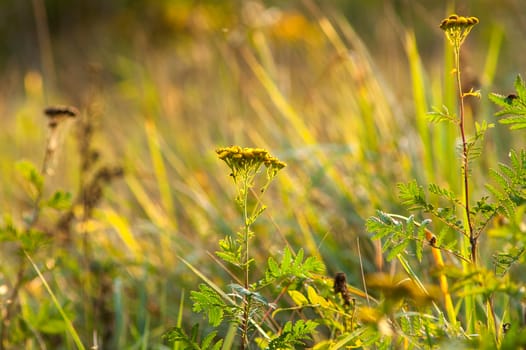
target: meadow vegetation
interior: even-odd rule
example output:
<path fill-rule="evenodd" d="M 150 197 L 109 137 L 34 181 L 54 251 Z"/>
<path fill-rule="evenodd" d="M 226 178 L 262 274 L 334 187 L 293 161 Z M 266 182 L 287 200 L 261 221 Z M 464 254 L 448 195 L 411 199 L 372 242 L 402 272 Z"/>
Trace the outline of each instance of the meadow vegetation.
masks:
<path fill-rule="evenodd" d="M 0 88 L 1 141 L 0 172 L 0 349 L 319 349 L 526 348 L 526 297 L 523 277 L 526 247 L 526 85 L 520 74 L 526 66 L 521 51 L 520 1 L 504 1 L 501 7 L 482 1 L 460 7 L 413 2 L 328 3 L 309 0 L 284 2 L 228 1 L 89 2 L 67 10 L 63 1 L 34 1 L 29 4 L 5 0 L 0 36 L 7 49 L 0 51 L 0 68 L 5 81 Z M 9 19 L 28 28 L 15 35 L 7 24 Z"/>

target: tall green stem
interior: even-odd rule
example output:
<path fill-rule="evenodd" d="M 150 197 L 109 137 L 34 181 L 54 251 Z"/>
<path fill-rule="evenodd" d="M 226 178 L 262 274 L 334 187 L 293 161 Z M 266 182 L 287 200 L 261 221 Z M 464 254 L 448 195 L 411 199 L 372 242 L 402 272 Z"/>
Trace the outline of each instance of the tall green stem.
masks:
<path fill-rule="evenodd" d="M 460 46 L 454 47 L 456 76 L 459 95 L 460 113 L 459 125 L 462 141 L 462 169 L 463 181 L 464 203 L 465 219 L 468 231 L 470 247 L 471 261 L 475 266 L 477 263 L 477 238 L 474 234 L 470 211 L 470 197 L 469 170 L 468 147 L 465 128 L 465 120 L 464 95 L 461 82 L 460 57 Z"/>
<path fill-rule="evenodd" d="M 243 198 L 242 202 L 243 206 L 244 228 L 244 235 L 243 239 L 245 244 L 245 248 L 243 261 L 242 265 L 244 269 L 244 287 L 247 291 L 249 287 L 249 245 L 250 223 L 250 219 L 248 216 L 248 195 L 250 184 L 249 185 L 250 179 L 248 174 L 244 179 L 243 184 Z M 248 333 L 249 321 L 250 307 L 249 303 L 250 301 L 246 293 L 243 297 L 243 313 L 241 343 L 241 349 L 244 350 L 248 345 Z"/>

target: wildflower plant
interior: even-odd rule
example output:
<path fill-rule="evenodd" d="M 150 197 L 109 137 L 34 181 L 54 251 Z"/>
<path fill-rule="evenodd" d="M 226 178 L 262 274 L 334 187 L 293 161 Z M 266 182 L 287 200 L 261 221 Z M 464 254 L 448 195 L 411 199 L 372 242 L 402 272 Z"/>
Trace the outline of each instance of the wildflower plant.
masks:
<path fill-rule="evenodd" d="M 248 287 L 248 276 L 251 260 L 249 257 L 249 240 L 253 233 L 250 228 L 257 218 L 266 208 L 258 200 L 251 211 L 249 207 L 248 195 L 255 185 L 255 178 L 262 166 L 265 166 L 267 175 L 265 184 L 261 187 L 261 193 L 265 192 L 273 178 L 277 175 L 277 172 L 286 166 L 286 164 L 271 156 L 267 151 L 262 149 L 242 148 L 238 146 L 232 146 L 233 147 L 218 148 L 216 152 L 219 158 L 225 162 L 231 171 L 231 176 L 236 186 L 237 191 L 236 202 L 242 212 L 244 225 L 235 241 L 228 237 L 220 241 L 221 252 L 216 253 L 223 259 L 241 268 L 245 271 L 245 288 Z"/>
<path fill-rule="evenodd" d="M 300 320 L 296 322 L 289 321 L 280 328 L 276 328 L 276 324 L 270 315 L 276 307 L 276 302 L 290 289 L 301 288 L 302 281 L 312 278 L 313 274 L 323 272 L 325 268 L 320 261 L 313 257 L 304 258 L 304 253 L 301 248 L 295 255 L 289 247 L 285 247 L 281 261 L 275 260 L 272 256 L 268 258 L 268 266 L 263 277 L 257 281 L 251 281 L 251 268 L 255 262 L 250 253 L 250 244 L 255 233 L 251 230 L 254 223 L 266 208 L 261 199 L 278 172 L 286 167 L 285 163 L 270 155 L 268 151 L 260 148 L 244 148 L 237 146 L 217 148 L 216 153 L 218 158 L 224 161 L 230 170 L 230 175 L 236 187 L 235 201 L 242 214 L 242 227 L 232 236 L 227 236 L 219 241 L 219 250 L 215 254 L 228 265 L 230 275 L 235 278 L 235 282 L 228 284 L 228 292 L 213 283 L 187 261 L 182 261 L 207 283 L 199 285 L 199 291 L 192 291 L 193 311 L 206 313 L 210 324 L 216 328 L 226 320 L 238 330 L 241 349 L 249 349 L 255 342 L 261 347 L 275 349 L 303 345 L 305 340 L 311 337 L 317 326 L 317 322 Z M 212 331 L 199 343 L 196 338 L 197 326 L 192 329 L 194 336 L 187 335 L 183 329 L 176 327 L 165 333 L 164 338 L 168 343 L 190 344 L 197 349 L 226 347 L 233 344 L 223 344 L 223 339 L 214 343 L 213 338 L 217 335 L 217 330 Z M 262 293 L 262 289 L 275 285 L 285 285 L 277 299 L 270 303 Z M 260 175 L 264 167 L 266 175 L 263 180 Z M 234 266 L 234 270 L 230 270 L 230 266 Z"/>
<path fill-rule="evenodd" d="M 497 185 L 486 184 L 489 194 L 473 200 L 472 167 L 473 161 L 482 155 L 484 135 L 495 125 L 484 120 L 470 125 L 466 124 L 465 99 L 469 97 L 481 97 L 480 92 L 462 89 L 460 58 L 462 46 L 472 29 L 480 21 L 475 17 L 465 17 L 454 14 L 440 22 L 440 26 L 453 50 L 454 56 L 453 70 L 458 96 L 458 115 L 450 113 L 448 108 L 436 109 L 429 114 L 431 122 L 449 122 L 459 129 L 459 178 L 462 184 L 460 194 L 432 182 L 426 189 L 415 181 L 398 185 L 400 199 L 409 210 L 421 216 L 420 221 L 414 215 L 406 216 L 381 212 L 367 220 L 367 229 L 374 234 L 373 238 L 383 240 L 382 248 L 388 260 L 397 259 L 407 274 L 427 295 L 428 291 L 411 265 L 413 257 L 420 263 L 426 251 L 430 251 L 438 272 L 437 276 L 445 312 L 436 309 L 443 332 L 463 340 L 481 345 L 487 342 L 491 348 L 498 348 L 506 342 L 519 345 L 510 334 L 504 339 L 505 328 L 510 325 L 504 320 L 519 316 L 510 306 L 495 305 L 495 300 L 504 300 L 508 303 L 516 303 L 523 298 L 520 286 L 505 277 L 511 265 L 524 260 L 524 239 L 520 240 L 519 246 L 505 252 L 496 252 L 491 259 L 480 258 L 479 240 L 494 220 L 500 216 L 513 219 L 525 204 L 526 172 L 526 155 L 524 151 L 510 151 L 510 165 L 499 164 L 497 169 L 490 172 Z M 497 94 L 490 95 L 490 99 L 503 109 L 496 116 L 509 115 L 500 122 L 518 130 L 524 124 L 526 88 L 520 76 L 515 83 L 517 94 L 505 96 Z M 445 263 L 444 254 L 460 268 L 454 272 Z M 439 201 L 433 203 L 428 196 L 434 195 Z M 494 266 L 484 265 L 490 260 Z"/>
<path fill-rule="evenodd" d="M 236 146 L 229 147 L 219 148 L 216 151 L 219 158 L 225 162 L 231 171 L 231 177 L 236 185 L 237 191 L 236 202 L 242 211 L 243 219 L 243 227 L 237 234 L 237 238 L 234 240 L 230 237 L 221 240 L 219 244 L 221 249 L 217 254 L 219 257 L 243 270 L 243 288 L 238 290 L 242 291 L 244 308 L 242 319 L 242 340 L 243 344 L 248 345 L 248 337 L 249 319 L 251 311 L 250 293 L 245 293 L 249 288 L 249 280 L 250 264 L 254 261 L 250 258 L 249 251 L 249 242 L 253 235 L 250 227 L 266 208 L 258 200 L 253 208 L 249 210 L 249 203 L 248 199 L 249 193 L 255 185 L 255 178 L 262 166 L 265 166 L 267 170 L 267 178 L 265 183 L 261 189 L 261 194 L 267 189 L 271 181 L 286 164 L 273 157 L 265 149 L 243 148 Z"/>

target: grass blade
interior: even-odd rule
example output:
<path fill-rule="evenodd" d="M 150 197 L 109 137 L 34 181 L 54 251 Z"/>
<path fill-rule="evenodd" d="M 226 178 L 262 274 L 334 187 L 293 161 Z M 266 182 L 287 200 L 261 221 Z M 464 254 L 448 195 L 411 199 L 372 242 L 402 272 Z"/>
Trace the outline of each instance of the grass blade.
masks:
<path fill-rule="evenodd" d="M 66 314 L 52 290 L 38 267 L 34 262 L 28 253 L 24 251 L 25 256 L 29 261 L 39 277 L 45 288 L 49 294 L 52 300 L 66 324 L 67 329 L 74 342 L 78 349 L 83 350 L 85 349 L 84 345 L 83 345 L 81 340 L 71 321 Z"/>

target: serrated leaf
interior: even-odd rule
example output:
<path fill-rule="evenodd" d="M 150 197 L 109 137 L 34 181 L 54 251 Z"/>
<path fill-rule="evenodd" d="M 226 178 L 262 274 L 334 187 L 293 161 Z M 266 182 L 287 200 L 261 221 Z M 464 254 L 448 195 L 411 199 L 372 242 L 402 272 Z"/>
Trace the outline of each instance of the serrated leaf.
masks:
<path fill-rule="evenodd" d="M 193 302 L 193 312 L 203 312 L 207 314 L 209 322 L 212 326 L 219 326 L 223 319 L 225 310 L 227 309 L 227 306 L 220 296 L 211 288 L 204 284 L 199 284 L 199 291 L 192 291 L 190 297 Z"/>
<path fill-rule="evenodd" d="M 370 217 L 366 222 L 366 230 L 371 233 L 374 233 L 371 239 L 376 240 L 380 239 L 390 234 L 391 232 L 390 228 L 380 220 L 378 218 L 374 217 Z"/>
<path fill-rule="evenodd" d="M 438 107 L 433 107 L 433 111 L 428 113 L 429 120 L 434 123 L 437 123 L 446 121 L 455 124 L 457 124 L 457 119 L 455 115 L 450 114 L 448 108 L 444 105 L 443 104 L 442 109 L 436 108 Z"/>
<path fill-rule="evenodd" d="M 307 321 L 299 320 L 293 324 L 290 320 L 285 324 L 281 332 L 281 334 L 270 341 L 268 347 L 269 350 L 287 349 L 294 349 L 300 347 L 298 346 L 304 347 L 304 340 L 312 338 L 312 334 L 317 326 L 317 323 L 309 320 Z"/>
<path fill-rule="evenodd" d="M 300 248 L 297 253 L 292 266 L 293 270 L 298 270 L 301 266 L 303 262 L 304 254 L 304 252 L 302 248 Z"/>
<path fill-rule="evenodd" d="M 284 271 L 288 271 L 290 267 L 292 260 L 292 254 L 290 249 L 287 245 L 284 249 L 283 258 L 282 256 L 281 270 Z"/>
<path fill-rule="evenodd" d="M 242 248 L 238 241 L 234 239 L 230 236 L 227 236 L 219 241 L 219 246 L 221 250 L 216 252 L 216 255 L 226 262 L 230 263 L 236 266 L 241 266 L 241 262 Z"/>
<path fill-rule="evenodd" d="M 162 337 L 163 340 L 170 345 L 177 343 L 182 343 L 185 349 L 200 350 L 200 347 L 188 336 L 186 334 L 183 329 L 177 327 L 173 327 L 163 334 Z M 193 329 L 195 329 L 197 325 L 193 325 Z"/>
<path fill-rule="evenodd" d="M 398 184 L 397 186 L 399 193 L 399 197 L 403 204 L 411 211 L 422 209 L 429 209 L 429 206 L 426 200 L 424 191 L 422 186 L 418 185 L 417 181 L 413 181 L 406 184 Z"/>
<path fill-rule="evenodd" d="M 526 127 L 526 87 L 520 75 L 518 75 L 514 83 L 517 95 L 511 94 L 506 97 L 499 94 L 490 94 L 490 100 L 502 108 L 502 109 L 494 114 L 497 116 L 503 116 L 507 115 L 508 117 L 499 120 L 500 123 L 510 125 L 511 130 L 521 129 Z"/>
<path fill-rule="evenodd" d="M 275 276 L 279 275 L 279 266 L 275 259 L 273 257 L 269 257 L 268 260 L 268 271 L 272 274 L 270 275 Z"/>
<path fill-rule="evenodd" d="M 411 241 L 409 240 L 404 240 L 394 245 L 390 248 L 389 252 L 386 257 L 386 261 L 390 261 L 395 258 L 398 254 L 402 253 L 407 247 Z"/>
<path fill-rule="evenodd" d="M 220 349 L 221 346 L 223 342 L 223 339 L 221 339 L 213 345 L 212 346 L 213 341 L 217 334 L 217 331 L 212 331 L 202 340 L 201 345 L 201 349 Z"/>
<path fill-rule="evenodd" d="M 526 100 L 526 89 L 525 84 L 521 76 L 519 75 L 518 74 L 515 80 L 514 85 L 514 86 L 520 99 L 522 100 Z"/>
<path fill-rule="evenodd" d="M 508 107 L 509 105 L 509 103 L 506 96 L 496 93 L 490 93 L 488 96 L 490 100 L 491 101 L 497 105 L 501 107 Z"/>

